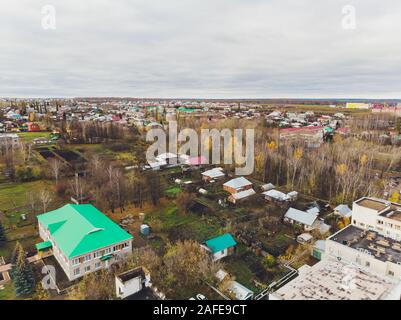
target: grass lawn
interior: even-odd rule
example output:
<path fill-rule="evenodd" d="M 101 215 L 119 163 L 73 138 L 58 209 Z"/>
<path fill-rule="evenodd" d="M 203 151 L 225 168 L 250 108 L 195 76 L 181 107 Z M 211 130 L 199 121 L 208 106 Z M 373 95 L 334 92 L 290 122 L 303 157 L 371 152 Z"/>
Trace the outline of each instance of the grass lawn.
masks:
<path fill-rule="evenodd" d="M 238 282 L 254 292 L 258 292 L 259 290 L 255 285 L 253 281 L 256 277 L 254 273 L 250 269 L 246 261 L 245 261 L 239 257 L 233 256 L 223 262 L 225 262 L 225 268 L 229 273 L 233 275 Z"/>
<path fill-rule="evenodd" d="M 163 229 L 167 229 L 167 230 L 175 226 L 176 226 L 194 221 L 196 217 L 190 214 L 178 214 L 177 210 L 178 210 L 174 203 L 170 203 L 167 208 L 162 208 L 157 211 L 154 212 L 147 216 L 147 217 L 151 216 L 158 219 L 162 222 Z"/>
<path fill-rule="evenodd" d="M 22 239 L 18 240 L 24 248 L 27 251 L 32 252 L 35 250 L 34 247 L 35 244 L 44 241 L 39 238 L 39 236 L 30 236 Z M 7 262 L 11 257 L 12 251 L 14 250 L 16 243 L 16 241 L 8 241 L 4 246 L 0 247 L 0 256 L 3 256 Z"/>
<path fill-rule="evenodd" d="M 30 142 L 34 140 L 36 138 L 42 138 L 42 137 L 46 138 L 50 138 L 50 132 L 20 132 L 16 134 L 18 134 L 22 142 Z"/>
<path fill-rule="evenodd" d="M 44 188 L 48 188 L 51 187 L 51 183 L 43 180 L 30 182 L 22 183 L 9 183 L 0 185 L 0 210 L 5 211 L 13 210 L 16 207 L 20 207 L 25 205 L 26 198 L 27 192 L 33 191 L 38 192 Z"/>
<path fill-rule="evenodd" d="M 182 191 L 180 187 L 171 187 L 165 190 L 165 194 L 169 196 L 174 196 L 181 192 Z"/>
<path fill-rule="evenodd" d="M 190 226 L 190 227 L 194 232 L 196 236 L 196 240 L 202 242 L 207 240 L 218 236 L 222 233 L 220 229 L 221 229 L 218 223 L 219 222 L 214 220 L 216 219 L 209 219 L 206 221 L 198 219 L 193 221 L 187 224 Z"/>

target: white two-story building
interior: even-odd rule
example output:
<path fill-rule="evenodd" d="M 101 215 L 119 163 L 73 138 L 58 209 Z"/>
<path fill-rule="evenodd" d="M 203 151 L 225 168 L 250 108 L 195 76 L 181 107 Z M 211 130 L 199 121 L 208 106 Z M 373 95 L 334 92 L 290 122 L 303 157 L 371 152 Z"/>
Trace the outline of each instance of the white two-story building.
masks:
<path fill-rule="evenodd" d="M 354 202 L 352 210 L 352 217 L 350 225 L 328 238 L 326 242 L 326 254 L 373 271 L 381 275 L 387 276 L 392 278 L 401 279 L 401 205 L 380 199 L 364 197 Z"/>

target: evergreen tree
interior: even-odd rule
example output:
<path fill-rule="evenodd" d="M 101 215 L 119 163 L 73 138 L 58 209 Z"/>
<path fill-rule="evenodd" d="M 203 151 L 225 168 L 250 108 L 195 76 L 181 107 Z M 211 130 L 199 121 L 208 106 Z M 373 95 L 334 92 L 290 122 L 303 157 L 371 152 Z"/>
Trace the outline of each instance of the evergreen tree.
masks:
<path fill-rule="evenodd" d="M 1 223 L 0 221 L 0 246 L 1 246 L 6 242 L 6 238 L 4 229 L 2 224 Z"/>
<path fill-rule="evenodd" d="M 17 257 L 15 265 L 13 267 L 12 273 L 13 283 L 17 297 L 28 296 L 34 292 L 35 288 L 35 281 L 33 271 L 25 256 L 25 252 L 22 246 L 18 242 L 16 251 L 17 253 Z"/>

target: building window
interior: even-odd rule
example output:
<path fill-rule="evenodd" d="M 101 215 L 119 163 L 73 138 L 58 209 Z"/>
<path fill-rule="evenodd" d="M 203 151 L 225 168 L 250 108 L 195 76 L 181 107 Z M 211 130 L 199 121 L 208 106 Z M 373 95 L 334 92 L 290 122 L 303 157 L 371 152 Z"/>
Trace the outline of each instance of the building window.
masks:
<path fill-rule="evenodd" d="M 94 253 L 94 258 L 98 258 L 100 255 L 100 251 L 98 251 Z"/>
<path fill-rule="evenodd" d="M 85 266 L 84 270 L 85 272 L 89 272 L 91 268 L 90 269 L 90 264 L 89 266 Z"/>
<path fill-rule="evenodd" d="M 79 264 L 80 263 L 80 259 L 78 258 L 76 258 L 72 260 L 72 265 L 75 266 Z"/>
<path fill-rule="evenodd" d="M 83 261 L 84 262 L 90 261 L 91 259 L 91 254 L 87 254 L 89 255 L 84 256 Z"/>
<path fill-rule="evenodd" d="M 101 267 L 101 262 L 96 262 L 95 264 L 95 268 L 98 269 Z"/>
<path fill-rule="evenodd" d="M 113 251 L 118 251 L 123 249 L 127 247 L 128 247 L 128 243 L 122 243 L 124 244 L 120 244 L 113 247 Z"/>
<path fill-rule="evenodd" d="M 367 262 L 365 263 L 366 267 L 370 267 L 370 262 L 369 261 L 365 261 Z"/>
<path fill-rule="evenodd" d="M 388 271 L 388 275 L 393 276 L 394 276 L 394 272 L 390 270 Z"/>
<path fill-rule="evenodd" d="M 80 268 L 76 268 L 76 270 L 75 268 L 73 274 L 75 275 L 79 275 L 80 273 Z"/>

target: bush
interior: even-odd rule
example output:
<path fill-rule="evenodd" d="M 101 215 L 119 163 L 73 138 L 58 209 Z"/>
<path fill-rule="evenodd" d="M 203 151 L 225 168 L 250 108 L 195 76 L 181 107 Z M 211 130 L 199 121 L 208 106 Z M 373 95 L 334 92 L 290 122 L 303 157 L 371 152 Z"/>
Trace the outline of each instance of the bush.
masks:
<path fill-rule="evenodd" d="M 55 187 L 56 191 L 56 194 L 60 197 L 61 197 L 65 196 L 67 189 L 68 188 L 66 184 L 62 183 L 58 183 Z"/>
<path fill-rule="evenodd" d="M 272 255 L 268 254 L 263 261 L 263 265 L 267 268 L 273 268 L 277 263 L 276 259 Z"/>
<path fill-rule="evenodd" d="M 40 173 L 41 175 L 40 169 L 27 166 L 28 167 L 21 167 L 23 166 L 16 168 L 16 179 L 19 181 L 24 182 L 36 180 L 40 178 Z"/>

